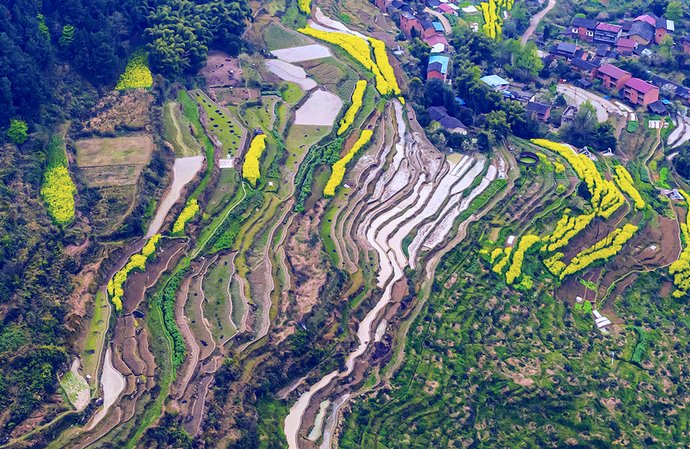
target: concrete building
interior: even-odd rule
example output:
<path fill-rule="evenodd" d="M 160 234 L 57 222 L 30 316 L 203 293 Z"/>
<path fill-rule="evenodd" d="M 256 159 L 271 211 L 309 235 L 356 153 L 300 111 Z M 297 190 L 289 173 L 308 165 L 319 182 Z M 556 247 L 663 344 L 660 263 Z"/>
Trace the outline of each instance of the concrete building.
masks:
<path fill-rule="evenodd" d="M 636 105 L 646 106 L 659 100 L 659 88 L 638 78 L 632 78 L 625 82 L 624 89 L 624 97 L 630 102 Z"/>
<path fill-rule="evenodd" d="M 632 75 L 628 72 L 610 64 L 603 64 L 597 71 L 597 78 L 601 79 L 603 87 L 609 90 L 618 91 L 623 88 L 626 82 L 631 79 Z"/>
<path fill-rule="evenodd" d="M 584 18 L 574 18 L 571 24 L 571 38 L 580 40 L 588 42 L 592 42 L 594 39 L 594 35 L 595 29 L 598 23 L 597 21 Z"/>
<path fill-rule="evenodd" d="M 618 25 L 609 24 L 605 23 L 599 23 L 596 27 L 594 33 L 594 42 L 598 43 L 602 43 L 610 45 L 614 45 L 618 39 L 621 35 L 622 31 L 622 27 Z"/>
<path fill-rule="evenodd" d="M 496 91 L 500 91 L 505 90 L 509 87 L 510 83 L 508 81 L 497 75 L 488 75 L 481 78 L 480 80 L 487 85 Z"/>

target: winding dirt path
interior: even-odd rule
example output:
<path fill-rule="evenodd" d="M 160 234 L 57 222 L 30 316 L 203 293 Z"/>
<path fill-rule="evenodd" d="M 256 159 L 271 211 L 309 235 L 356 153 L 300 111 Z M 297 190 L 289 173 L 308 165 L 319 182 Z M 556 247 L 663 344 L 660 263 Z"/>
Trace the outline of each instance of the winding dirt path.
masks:
<path fill-rule="evenodd" d="M 540 23 L 543 18 L 556 6 L 557 0 L 549 0 L 547 6 L 536 14 L 530 19 L 530 24 L 526 31 L 523 34 L 520 41 L 523 46 L 528 42 L 529 38 L 533 35 Z"/>

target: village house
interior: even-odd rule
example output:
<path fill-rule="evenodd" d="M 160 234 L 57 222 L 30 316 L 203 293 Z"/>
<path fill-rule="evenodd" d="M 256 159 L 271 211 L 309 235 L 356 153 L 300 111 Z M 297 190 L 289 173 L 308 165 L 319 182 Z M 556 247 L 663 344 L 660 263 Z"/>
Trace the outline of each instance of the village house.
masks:
<path fill-rule="evenodd" d="M 631 79 L 632 75 L 628 72 L 610 64 L 603 64 L 597 71 L 597 78 L 602 79 L 602 86 L 606 89 L 614 91 L 618 91 L 623 88 L 626 82 Z"/>
<path fill-rule="evenodd" d="M 652 13 L 648 13 L 640 16 L 634 19 L 633 26 L 634 27 L 636 23 L 644 22 L 650 25 L 654 31 L 653 40 L 656 44 L 660 44 L 666 35 L 675 31 L 675 25 L 674 21 L 659 17 Z"/>
<path fill-rule="evenodd" d="M 448 48 L 449 44 L 446 37 L 441 34 L 435 34 L 424 39 L 424 42 L 428 44 L 431 48 L 431 53 L 441 53 L 445 52 Z"/>
<path fill-rule="evenodd" d="M 628 38 L 638 43 L 639 45 L 646 46 L 654 41 L 655 33 L 655 27 L 647 22 L 645 21 L 634 21 L 631 28 L 627 33 Z"/>
<path fill-rule="evenodd" d="M 481 81 L 493 89 L 497 91 L 502 91 L 508 89 L 510 84 L 508 81 L 497 75 L 488 75 L 480 78 Z"/>
<path fill-rule="evenodd" d="M 458 15 L 456 9 L 457 7 L 454 8 L 455 5 L 450 4 L 446 3 L 443 3 L 439 5 L 437 9 L 440 13 L 444 14 L 448 14 L 456 16 Z"/>
<path fill-rule="evenodd" d="M 555 57 L 562 57 L 568 60 L 572 59 L 578 56 L 581 58 L 583 52 L 573 43 L 567 43 L 563 42 L 553 46 L 548 52 Z"/>
<path fill-rule="evenodd" d="M 624 56 L 628 56 L 632 55 L 634 51 L 638 44 L 635 40 L 628 38 L 620 38 L 616 43 L 615 49 L 620 55 Z"/>
<path fill-rule="evenodd" d="M 636 105 L 647 106 L 650 104 L 659 100 L 659 88 L 638 78 L 631 78 L 624 83 L 624 96 L 627 100 Z"/>
<path fill-rule="evenodd" d="M 442 81 L 446 80 L 448 73 L 449 57 L 444 55 L 432 54 L 429 58 L 427 69 L 427 80 L 434 79 L 438 79 Z"/>
<path fill-rule="evenodd" d="M 593 41 L 597 43 L 602 43 L 612 45 L 620 38 L 622 32 L 622 28 L 620 25 L 616 25 L 604 23 L 599 23 L 595 28 Z"/>
<path fill-rule="evenodd" d="M 536 117 L 536 119 L 540 121 L 545 122 L 549 119 L 551 111 L 551 106 L 543 103 L 530 101 L 531 102 L 527 102 L 526 111 L 528 115 Z"/>
<path fill-rule="evenodd" d="M 424 28 L 420 19 L 412 14 L 407 12 L 403 12 L 400 16 L 400 23 L 399 28 L 405 35 L 408 39 L 413 37 L 422 36 L 424 31 Z"/>
<path fill-rule="evenodd" d="M 588 42 L 593 42 L 595 29 L 598 23 L 597 21 L 584 18 L 575 18 L 571 24 L 571 38 L 576 39 L 582 40 Z"/>
<path fill-rule="evenodd" d="M 448 114 L 446 108 L 442 106 L 427 107 L 427 113 L 432 121 L 438 122 L 442 128 L 449 132 L 454 133 L 467 134 L 467 127 L 458 119 L 449 115 Z"/>
<path fill-rule="evenodd" d="M 657 75 L 651 75 L 649 79 L 650 83 L 658 87 L 660 91 L 660 96 L 674 99 L 678 99 L 687 103 L 690 103 L 690 88 L 686 87 L 667 79 Z"/>
<path fill-rule="evenodd" d="M 596 77 L 599 64 L 579 58 L 574 58 L 571 62 L 571 67 L 574 71 L 578 72 L 590 81 L 594 80 Z"/>

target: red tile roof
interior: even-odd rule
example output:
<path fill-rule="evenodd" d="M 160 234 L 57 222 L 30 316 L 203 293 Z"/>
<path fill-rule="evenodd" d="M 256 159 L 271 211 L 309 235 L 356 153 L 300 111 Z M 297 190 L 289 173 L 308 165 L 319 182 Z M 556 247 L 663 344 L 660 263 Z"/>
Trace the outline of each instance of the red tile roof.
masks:
<path fill-rule="evenodd" d="M 599 23 L 596 28 L 596 30 L 617 33 L 622 30 L 622 27 L 618 25 L 614 25 L 605 23 Z"/>
<path fill-rule="evenodd" d="M 641 93 L 645 94 L 650 91 L 654 89 L 658 89 L 658 88 L 638 78 L 632 78 L 625 83 L 626 87 L 633 89 Z"/>
<path fill-rule="evenodd" d="M 438 34 L 434 34 L 424 39 L 424 42 L 431 46 L 441 43 L 447 46 L 449 45 L 449 43 L 445 36 Z"/>
<path fill-rule="evenodd" d="M 623 47 L 633 49 L 636 47 L 637 43 L 635 40 L 627 38 L 621 38 L 616 42 L 616 46 L 621 47 Z"/>
<path fill-rule="evenodd" d="M 625 75 L 630 75 L 630 73 L 624 70 L 610 64 L 603 64 L 598 70 L 599 74 L 607 75 L 614 79 L 619 79 Z"/>

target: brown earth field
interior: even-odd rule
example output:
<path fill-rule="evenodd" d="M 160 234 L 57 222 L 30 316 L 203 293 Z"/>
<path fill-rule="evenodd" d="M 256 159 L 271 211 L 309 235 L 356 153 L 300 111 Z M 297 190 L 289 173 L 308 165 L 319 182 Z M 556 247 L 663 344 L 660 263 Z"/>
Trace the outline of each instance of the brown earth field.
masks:
<path fill-rule="evenodd" d="M 150 123 L 149 116 L 149 109 L 154 97 L 149 92 L 141 90 L 132 90 L 125 92 L 115 91 L 105 97 L 93 108 L 92 112 L 93 116 L 83 124 L 82 132 L 103 135 L 114 135 L 117 130 L 141 130 L 147 127 Z"/>
<path fill-rule="evenodd" d="M 206 64 L 200 71 L 200 75 L 205 77 L 207 87 L 233 87 L 240 86 L 242 82 L 242 71 L 239 64 L 239 60 L 230 56 L 226 53 L 218 51 L 209 52 Z"/>
<path fill-rule="evenodd" d="M 154 147 L 154 143 L 151 135 L 143 133 L 123 137 L 109 138 L 94 138 L 78 140 L 76 143 L 77 155 L 77 165 L 80 167 L 97 167 L 113 165 L 146 165 L 149 161 Z"/>

